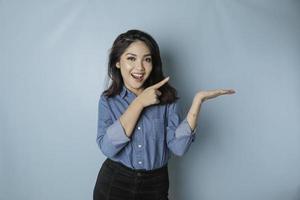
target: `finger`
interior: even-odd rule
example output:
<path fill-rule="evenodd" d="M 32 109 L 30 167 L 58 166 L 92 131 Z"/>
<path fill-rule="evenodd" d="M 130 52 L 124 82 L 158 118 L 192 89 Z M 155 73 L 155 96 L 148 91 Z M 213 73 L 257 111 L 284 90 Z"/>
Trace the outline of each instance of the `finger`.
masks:
<path fill-rule="evenodd" d="M 162 92 L 158 91 L 160 90 L 155 90 L 156 95 L 161 96 Z"/>
<path fill-rule="evenodd" d="M 169 78 L 170 77 L 167 77 L 161 81 L 157 83 L 152 86 L 153 88 L 158 89 L 159 88 L 167 82 L 168 82 Z"/>
<path fill-rule="evenodd" d="M 228 90 L 229 93 L 235 93 L 236 91 L 232 89 Z"/>
<path fill-rule="evenodd" d="M 225 94 L 232 94 L 236 92 L 232 89 L 227 89 L 229 90 L 222 90 L 222 93 Z"/>

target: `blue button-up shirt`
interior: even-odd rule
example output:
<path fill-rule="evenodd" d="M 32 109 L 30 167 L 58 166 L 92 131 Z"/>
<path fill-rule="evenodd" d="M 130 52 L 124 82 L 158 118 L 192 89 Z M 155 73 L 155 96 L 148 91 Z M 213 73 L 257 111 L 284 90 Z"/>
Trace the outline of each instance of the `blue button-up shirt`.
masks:
<path fill-rule="evenodd" d="M 189 148 L 195 137 L 196 129 L 192 130 L 185 117 L 182 121 L 182 113 L 178 105 L 178 100 L 172 103 L 164 105 L 155 104 L 144 108 L 138 120 L 131 136 L 129 138 L 125 133 L 125 131 L 120 122 L 119 118 L 126 110 L 131 103 L 137 96 L 123 85 L 123 88 L 119 95 L 109 98 L 102 94 L 100 97 L 98 107 L 98 121 L 97 136 L 96 140 L 99 147 L 103 154 L 113 160 L 120 162 L 133 169 L 143 169 L 150 170 L 162 167 L 166 164 L 171 156 L 171 152 L 178 156 L 182 156 Z"/>

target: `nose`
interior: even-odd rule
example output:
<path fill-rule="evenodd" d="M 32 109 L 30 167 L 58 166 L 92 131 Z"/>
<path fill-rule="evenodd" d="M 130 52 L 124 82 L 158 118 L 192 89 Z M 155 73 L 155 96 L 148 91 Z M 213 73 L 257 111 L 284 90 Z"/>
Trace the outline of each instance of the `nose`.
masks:
<path fill-rule="evenodd" d="M 137 63 L 135 67 L 136 68 L 140 70 L 144 70 L 144 68 L 143 61 L 141 61 Z"/>

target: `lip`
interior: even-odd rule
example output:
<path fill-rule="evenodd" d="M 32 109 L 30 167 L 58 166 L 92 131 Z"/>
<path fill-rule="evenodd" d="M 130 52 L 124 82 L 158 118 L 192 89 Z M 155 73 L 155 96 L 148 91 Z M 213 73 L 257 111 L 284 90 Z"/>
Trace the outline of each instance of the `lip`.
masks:
<path fill-rule="evenodd" d="M 140 82 L 144 80 L 144 78 L 145 74 L 143 73 L 131 73 L 132 78 L 136 81 Z M 136 74 L 141 75 L 141 79 L 137 79 L 133 77 L 133 74 Z"/>
<path fill-rule="evenodd" d="M 131 73 L 131 75 L 136 75 L 144 77 L 145 75 L 145 73 Z"/>

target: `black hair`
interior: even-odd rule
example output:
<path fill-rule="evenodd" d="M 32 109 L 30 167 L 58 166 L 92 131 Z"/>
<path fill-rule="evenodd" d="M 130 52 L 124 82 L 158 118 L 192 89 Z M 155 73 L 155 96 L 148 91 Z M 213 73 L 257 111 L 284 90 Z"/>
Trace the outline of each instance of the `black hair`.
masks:
<path fill-rule="evenodd" d="M 133 29 L 119 35 L 115 40 L 110 50 L 109 56 L 108 67 L 108 75 L 110 79 L 111 77 L 112 82 L 108 89 L 107 89 L 102 93 L 108 97 L 112 97 L 120 93 L 122 89 L 123 85 L 123 79 L 121 75 L 120 69 L 116 67 L 116 63 L 120 61 L 121 55 L 123 54 L 130 44 L 136 41 L 141 41 L 145 43 L 149 49 L 151 53 L 152 62 L 153 68 L 148 78 L 144 83 L 143 87 L 145 88 L 157 83 L 165 78 L 162 71 L 162 63 L 160 55 L 159 47 L 157 43 L 152 36 L 147 33 L 140 30 Z M 160 104 L 171 103 L 178 99 L 176 89 L 167 82 L 161 87 L 158 89 L 163 93 L 159 98 Z"/>

